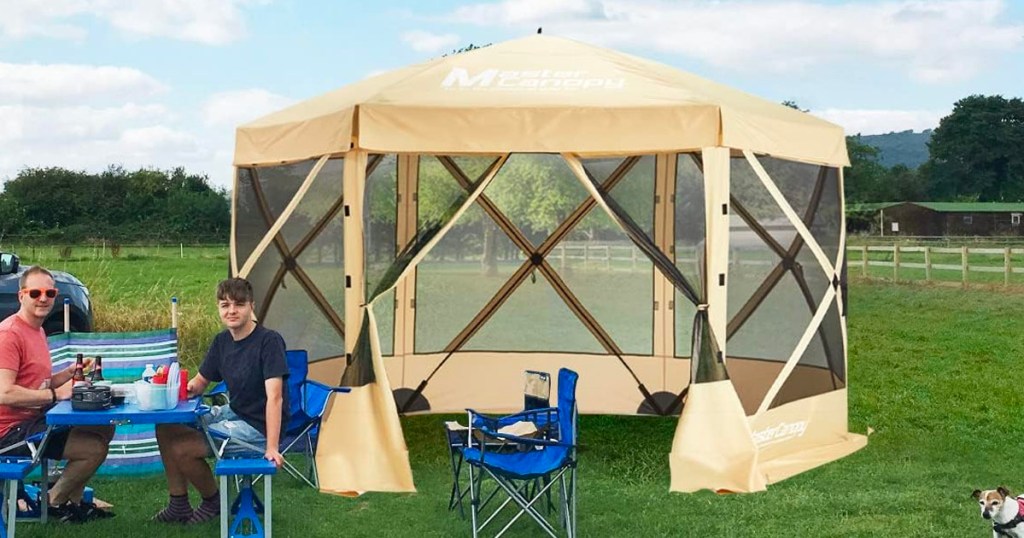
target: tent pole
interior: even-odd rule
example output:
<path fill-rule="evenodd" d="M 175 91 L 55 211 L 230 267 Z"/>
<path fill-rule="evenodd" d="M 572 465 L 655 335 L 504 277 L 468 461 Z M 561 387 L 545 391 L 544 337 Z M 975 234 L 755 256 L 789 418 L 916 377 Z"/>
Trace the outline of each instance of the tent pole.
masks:
<path fill-rule="evenodd" d="M 655 244 L 671 261 L 676 262 L 676 254 L 673 248 L 674 235 L 676 158 L 675 154 L 659 154 L 656 161 L 654 239 Z M 675 347 L 674 314 L 677 309 L 675 303 L 675 289 L 661 272 L 654 270 L 653 274 L 654 308 L 653 352 L 655 357 L 659 357 L 662 362 L 662 390 L 667 390 L 668 383 L 667 361 L 675 357 Z"/>
<path fill-rule="evenodd" d="M 344 263 L 345 302 L 345 322 L 347 327 L 361 327 L 365 297 L 365 279 L 363 213 L 363 206 L 367 155 L 365 151 L 353 149 L 345 153 L 343 173 L 343 197 L 345 201 L 343 213 Z M 356 343 L 358 331 L 352 330 L 350 337 L 345 338 L 346 360 L 350 358 Z"/>
<path fill-rule="evenodd" d="M 705 250 L 703 284 L 703 297 L 708 306 L 709 323 L 724 361 L 727 356 L 726 350 L 728 285 L 730 214 L 729 204 L 730 196 L 730 149 L 721 147 L 708 147 L 702 149 L 702 159 L 704 167 L 705 219 Z M 696 357 L 691 357 L 691 375 L 696 373 Z"/>
<path fill-rule="evenodd" d="M 238 274 L 239 270 L 237 255 L 237 246 L 236 242 L 237 226 L 238 202 L 238 188 L 240 168 L 235 166 L 233 177 L 233 185 L 231 199 L 231 219 L 230 226 L 231 230 L 229 248 L 229 262 L 230 276 L 234 277 Z"/>

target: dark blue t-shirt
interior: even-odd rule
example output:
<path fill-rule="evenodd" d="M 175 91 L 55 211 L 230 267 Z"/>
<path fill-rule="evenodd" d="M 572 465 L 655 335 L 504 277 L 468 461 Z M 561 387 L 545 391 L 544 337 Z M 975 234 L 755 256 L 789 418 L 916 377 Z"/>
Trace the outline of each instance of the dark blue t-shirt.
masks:
<path fill-rule="evenodd" d="M 282 396 L 282 434 L 288 423 L 290 413 L 287 380 L 289 373 L 287 365 L 284 340 L 278 332 L 257 325 L 252 333 L 240 341 L 234 341 L 228 331 L 224 330 L 215 337 L 199 369 L 200 375 L 212 382 L 225 381 L 230 397 L 230 408 L 244 420 L 266 436 L 266 422 L 265 418 L 267 398 L 265 380 L 277 377 L 283 377 Z"/>

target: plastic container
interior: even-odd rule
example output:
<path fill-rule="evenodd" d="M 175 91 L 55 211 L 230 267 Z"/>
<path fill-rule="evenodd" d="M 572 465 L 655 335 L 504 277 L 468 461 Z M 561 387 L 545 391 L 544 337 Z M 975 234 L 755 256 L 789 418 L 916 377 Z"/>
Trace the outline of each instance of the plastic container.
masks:
<path fill-rule="evenodd" d="M 177 393 L 173 394 L 173 403 L 168 393 L 168 386 L 164 384 L 162 385 L 147 383 L 143 381 L 137 381 L 135 384 L 135 395 L 138 401 L 138 408 L 144 410 L 161 410 L 173 408 L 177 405 Z"/>
<path fill-rule="evenodd" d="M 154 368 L 153 364 L 146 364 L 145 370 L 142 375 L 142 380 L 147 382 L 151 381 L 156 374 L 156 370 Z"/>

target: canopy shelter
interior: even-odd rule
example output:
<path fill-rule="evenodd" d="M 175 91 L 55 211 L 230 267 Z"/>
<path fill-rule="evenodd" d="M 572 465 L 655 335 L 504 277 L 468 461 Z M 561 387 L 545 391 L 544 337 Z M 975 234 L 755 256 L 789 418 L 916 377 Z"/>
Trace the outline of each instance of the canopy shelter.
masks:
<path fill-rule="evenodd" d="M 352 393 L 333 400 L 317 454 L 323 491 L 407 491 L 414 488 L 398 413 L 463 411 L 464 407 L 512 411 L 523 403 L 518 380 L 525 369 L 555 371 L 564 366 L 579 372 L 578 405 L 583 413 L 681 414 L 671 454 L 672 490 L 753 490 L 858 450 L 867 440 L 848 432 L 843 257 L 842 166 L 848 164 L 842 128 L 799 112 L 641 58 L 540 34 L 378 75 L 261 118 L 237 129 L 230 269 L 255 284 L 258 318 L 283 334 L 291 347 L 309 350 L 312 377 L 355 387 Z"/>

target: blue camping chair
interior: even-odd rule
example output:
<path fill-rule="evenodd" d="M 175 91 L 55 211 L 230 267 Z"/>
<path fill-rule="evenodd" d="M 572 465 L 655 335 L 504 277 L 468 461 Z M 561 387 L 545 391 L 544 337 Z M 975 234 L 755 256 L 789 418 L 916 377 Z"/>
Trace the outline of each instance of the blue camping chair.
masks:
<path fill-rule="evenodd" d="M 445 430 L 446 440 L 453 479 L 448 506 L 450 511 L 458 508 L 460 515 L 464 518 L 463 499 L 468 493 L 461 485 L 463 462 L 461 449 L 466 446 L 468 430 L 451 423 L 446 423 Z M 524 411 L 550 408 L 550 374 L 542 371 L 526 370 L 524 374 Z M 473 427 L 479 429 L 484 426 L 501 428 L 512 425 L 522 420 L 530 420 L 541 434 L 549 427 L 547 414 L 543 412 L 529 414 L 529 419 L 524 419 L 521 413 L 496 418 L 476 414 Z M 505 443 L 499 441 L 491 444 L 496 448 L 504 448 Z"/>
<path fill-rule="evenodd" d="M 289 473 L 312 487 L 318 490 L 319 482 L 315 461 L 315 453 L 320 425 L 331 394 L 351 392 L 349 387 L 333 387 L 308 379 L 308 355 L 306 350 L 287 350 L 286 356 L 289 372 L 287 384 L 291 417 L 279 444 L 279 452 L 283 455 L 302 453 L 306 462 L 305 472 L 301 471 L 286 459 L 282 467 Z M 212 430 L 210 435 L 222 441 L 220 448 L 221 455 L 234 449 L 262 454 L 264 448 L 251 445 L 237 440 L 229 439 Z M 226 386 L 222 381 L 206 394 L 206 397 L 228 396 Z"/>
<path fill-rule="evenodd" d="M 563 367 L 558 374 L 558 407 L 535 409 L 504 417 L 489 417 L 468 409 L 470 429 L 467 446 L 463 449 L 464 460 L 469 465 L 471 506 L 471 517 L 474 538 L 512 501 L 520 509 L 495 536 L 502 536 L 525 512 L 550 536 L 557 537 L 556 529 L 538 509 L 542 497 L 549 498 L 556 483 L 560 485 L 559 514 L 561 526 L 570 538 L 576 536 L 576 443 L 577 421 L 576 388 L 579 374 Z M 499 433 L 502 423 L 512 419 L 536 421 L 554 425 L 558 428 L 546 428 L 546 433 L 540 437 L 523 437 Z M 508 497 L 483 522 L 479 524 L 483 481 L 485 477 L 493 478 L 498 489 Z M 489 450 L 490 440 L 497 440 L 518 446 L 519 451 Z M 484 440 L 474 442 L 474 428 L 482 435 Z"/>

